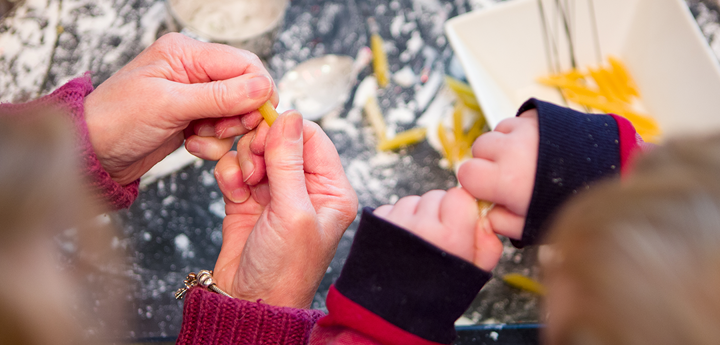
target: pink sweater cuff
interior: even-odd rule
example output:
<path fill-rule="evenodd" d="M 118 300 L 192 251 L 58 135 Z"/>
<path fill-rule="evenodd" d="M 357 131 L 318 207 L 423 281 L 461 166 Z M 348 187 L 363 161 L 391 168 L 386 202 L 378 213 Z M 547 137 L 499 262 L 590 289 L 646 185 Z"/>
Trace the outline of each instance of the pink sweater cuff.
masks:
<path fill-rule="evenodd" d="M 129 207 L 137 197 L 138 193 L 139 179 L 125 186 L 118 185 L 102 167 L 89 140 L 88 130 L 84 115 L 84 98 L 93 91 L 90 74 L 86 72 L 84 76 L 72 80 L 50 94 L 34 101 L 23 104 L 0 104 L 0 109 L 9 113 L 27 112 L 36 109 L 52 107 L 57 108 L 70 116 L 75 127 L 78 146 L 78 156 L 82 165 L 82 172 L 86 180 L 92 196 L 100 202 L 107 203 L 110 208 L 114 210 Z"/>
<path fill-rule="evenodd" d="M 185 297 L 182 327 L 176 345 L 200 344 L 204 345 L 219 344 L 307 344 L 312 330 L 317 320 L 325 315 L 320 311 L 271 306 L 260 302 L 251 302 L 243 300 L 230 298 L 196 287 L 191 289 Z"/>

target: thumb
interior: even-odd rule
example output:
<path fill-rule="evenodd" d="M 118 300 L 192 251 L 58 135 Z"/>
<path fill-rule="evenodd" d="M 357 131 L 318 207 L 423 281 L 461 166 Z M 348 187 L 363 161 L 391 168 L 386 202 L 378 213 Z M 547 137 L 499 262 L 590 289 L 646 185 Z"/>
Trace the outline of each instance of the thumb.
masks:
<path fill-rule="evenodd" d="M 477 223 L 475 235 L 475 257 L 473 261 L 477 267 L 487 272 L 491 272 L 497 265 L 502 255 L 503 249 L 503 245 L 501 241 L 494 232 L 487 217 L 481 217 Z"/>
<path fill-rule="evenodd" d="M 248 74 L 233 78 L 202 83 L 186 84 L 174 83 L 175 91 L 175 97 L 170 100 L 175 113 L 180 121 L 189 121 L 207 118 L 219 118 L 246 114 L 258 109 L 264 103 L 270 99 L 274 91 L 273 83 L 270 78 L 263 74 Z"/>
<path fill-rule="evenodd" d="M 266 139 L 265 154 L 266 174 L 268 178 L 271 206 L 274 210 L 284 210 L 313 209 L 309 198 L 305 178 L 303 152 L 303 120 L 301 115 L 294 111 L 289 111 L 278 118 L 270 128 Z M 292 214 L 287 211 L 283 214 Z"/>

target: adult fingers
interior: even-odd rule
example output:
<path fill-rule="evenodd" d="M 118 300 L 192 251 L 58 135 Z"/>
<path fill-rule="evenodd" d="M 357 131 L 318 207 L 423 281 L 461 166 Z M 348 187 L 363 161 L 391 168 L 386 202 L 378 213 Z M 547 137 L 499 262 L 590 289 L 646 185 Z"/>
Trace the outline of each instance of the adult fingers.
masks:
<path fill-rule="evenodd" d="M 254 200 L 259 204 L 263 206 L 267 206 L 270 203 L 271 199 L 268 181 L 265 177 L 261 182 L 254 186 L 251 186 L 252 195 Z"/>
<path fill-rule="evenodd" d="M 225 155 L 232 147 L 234 143 L 234 138 L 218 139 L 214 137 L 203 137 L 196 135 L 192 135 L 186 139 L 185 144 L 187 150 L 192 154 L 202 159 L 216 161 Z"/>
<path fill-rule="evenodd" d="M 223 80 L 232 78 L 249 73 L 259 73 L 269 76 L 269 74 L 259 58 L 254 54 L 248 51 L 221 44 L 200 42 L 195 40 L 184 37 L 184 35 L 170 34 L 162 37 L 159 43 L 160 45 L 167 44 L 161 40 L 166 40 L 171 49 L 182 48 L 181 61 L 191 83 L 205 82 L 215 80 Z M 166 47 L 158 47 L 162 49 Z"/>
<path fill-rule="evenodd" d="M 266 139 L 265 154 L 266 172 L 269 182 L 269 192 L 271 197 L 273 209 L 282 210 L 282 214 L 294 217 L 302 214 L 295 214 L 301 210 L 305 211 L 314 210 L 307 191 L 303 163 L 303 120 L 301 115 L 295 112 L 290 112 L 279 117 L 269 131 Z"/>
<path fill-rule="evenodd" d="M 503 203 L 500 195 L 497 195 L 499 177 L 499 167 L 496 163 L 483 159 L 475 158 L 467 161 L 461 165 L 458 171 L 458 179 L 463 188 L 471 194 L 475 199 L 483 200 L 495 203 Z"/>
<path fill-rule="evenodd" d="M 234 203 L 242 203 L 248 200 L 250 196 L 250 190 L 247 185 L 243 182 L 240 167 L 237 158 L 237 152 L 231 151 L 226 154 L 220 159 L 216 165 L 214 173 L 219 186 L 222 193 L 225 198 Z"/>
<path fill-rule="evenodd" d="M 270 128 L 266 121 L 262 120 L 259 124 L 255 130 L 255 134 L 251 143 L 249 147 L 251 152 L 257 155 L 264 155 L 267 136 Z"/>
<path fill-rule="evenodd" d="M 217 138 L 225 138 L 234 136 L 243 135 L 255 129 L 262 120 L 262 116 L 257 109 L 247 114 L 225 118 L 217 119 L 215 126 Z"/>
<path fill-rule="evenodd" d="M 493 132 L 489 132 L 482 135 L 476 139 L 472 146 L 472 154 L 474 158 L 480 158 L 493 161 L 497 161 L 500 155 L 504 154 L 506 150 L 504 150 L 506 143 L 506 134 L 495 131 Z"/>
<path fill-rule="evenodd" d="M 317 175 L 330 180 L 342 190 L 343 194 L 348 189 L 353 190 L 344 172 L 340 158 L 335 146 L 324 131 L 316 123 L 309 121 L 304 121 L 304 146 L 305 144 L 304 166 L 307 173 Z"/>
<path fill-rule="evenodd" d="M 479 212 L 475 198 L 462 188 L 451 188 L 443 198 L 439 208 L 439 214 L 440 222 L 448 228 L 458 231 L 465 229 L 469 229 L 474 232 L 476 222 L 478 221 Z"/>
<path fill-rule="evenodd" d="M 237 145 L 238 155 L 237 154 L 239 164 L 242 172 L 243 180 L 246 184 L 253 186 L 259 183 L 265 176 L 266 172 L 266 168 L 264 156 L 254 154 L 250 149 L 250 145 L 257 131 L 253 131 L 241 137 Z"/>
<path fill-rule="evenodd" d="M 522 234 L 525 222 L 525 218 L 510 211 L 503 206 L 495 205 L 492 210 L 488 213 L 487 217 L 494 232 L 512 239 L 520 240 L 522 238 Z"/>
<path fill-rule="evenodd" d="M 249 113 L 256 110 L 264 103 L 270 99 L 274 90 L 273 81 L 265 74 L 247 74 L 228 79 L 192 84 L 172 83 L 168 86 L 174 90 L 172 99 L 169 100 L 172 113 L 181 121 L 189 121 L 206 118 L 217 118 L 234 116 Z"/>
<path fill-rule="evenodd" d="M 492 230 L 487 218 L 482 218 L 477 224 L 475 235 L 475 257 L 473 261 L 476 266 L 487 272 L 491 272 L 497 265 L 502 255 L 503 249 L 503 244 L 497 236 Z"/>

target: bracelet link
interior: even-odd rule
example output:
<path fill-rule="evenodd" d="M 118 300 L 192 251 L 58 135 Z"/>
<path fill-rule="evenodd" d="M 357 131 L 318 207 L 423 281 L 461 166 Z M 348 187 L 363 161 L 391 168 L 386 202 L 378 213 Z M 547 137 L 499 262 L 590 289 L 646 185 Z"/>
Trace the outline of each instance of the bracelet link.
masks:
<path fill-rule="evenodd" d="M 190 272 L 184 281 L 184 286 L 179 289 L 175 292 L 175 298 L 178 300 L 182 300 L 185 296 L 190 288 L 197 286 L 200 286 L 208 289 L 213 292 L 220 294 L 224 296 L 232 298 L 233 297 L 220 289 L 216 284 L 213 279 L 213 271 L 209 270 L 202 270 L 195 274 L 194 272 Z"/>

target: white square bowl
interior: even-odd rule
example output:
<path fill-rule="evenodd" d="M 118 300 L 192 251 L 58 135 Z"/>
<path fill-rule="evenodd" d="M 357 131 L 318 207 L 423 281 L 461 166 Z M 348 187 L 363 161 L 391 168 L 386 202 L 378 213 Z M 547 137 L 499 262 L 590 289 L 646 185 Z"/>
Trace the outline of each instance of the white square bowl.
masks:
<path fill-rule="evenodd" d="M 624 62 L 638 85 L 645 108 L 659 122 L 665 137 L 691 133 L 705 133 L 720 130 L 720 66 L 683 0 L 559 0 L 570 5 L 572 31 L 578 68 L 597 63 L 600 55 L 604 61 L 608 55 L 616 56 Z M 570 68 L 570 54 L 560 18 L 549 10 L 555 8 L 556 0 L 511 0 L 492 7 L 456 17 L 446 23 L 446 33 L 492 128 L 503 119 L 514 116 L 520 105 L 531 97 L 565 105 L 558 91 L 538 84 L 536 78 L 550 74 L 545 44 L 539 1 L 543 1 L 548 29 L 553 30 L 563 71 Z M 594 9 L 599 39 L 595 40 L 591 16 Z M 601 54 L 597 53 L 595 41 L 599 43 Z"/>

